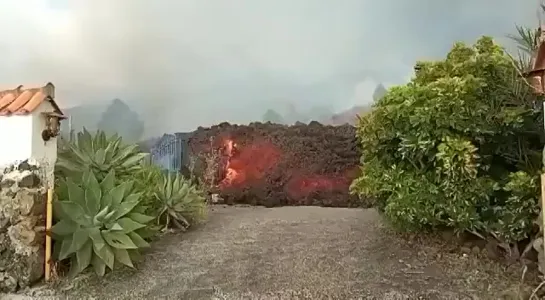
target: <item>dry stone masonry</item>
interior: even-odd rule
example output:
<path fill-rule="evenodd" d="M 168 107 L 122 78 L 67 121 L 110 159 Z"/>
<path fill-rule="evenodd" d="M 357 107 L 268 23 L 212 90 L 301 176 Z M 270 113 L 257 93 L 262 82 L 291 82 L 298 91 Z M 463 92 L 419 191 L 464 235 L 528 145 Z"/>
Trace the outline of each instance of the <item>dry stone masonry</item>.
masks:
<path fill-rule="evenodd" d="M 46 194 L 46 188 L 42 182 L 41 170 L 36 162 L 23 161 L 0 169 L 0 189 L 0 292 L 13 292 L 21 288 L 27 287 L 41 278 L 44 272 L 44 253 Z"/>

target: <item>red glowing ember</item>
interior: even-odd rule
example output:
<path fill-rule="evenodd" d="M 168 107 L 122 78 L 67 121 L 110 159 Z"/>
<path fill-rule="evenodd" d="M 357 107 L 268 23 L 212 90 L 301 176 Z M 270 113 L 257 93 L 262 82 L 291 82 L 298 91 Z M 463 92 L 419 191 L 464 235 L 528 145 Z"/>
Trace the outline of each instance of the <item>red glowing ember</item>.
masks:
<path fill-rule="evenodd" d="M 273 145 L 269 143 L 257 143 L 244 147 L 240 149 L 236 143 L 228 138 L 225 142 L 224 150 L 225 149 L 224 155 L 228 157 L 225 166 L 225 177 L 220 184 L 221 188 L 232 186 L 239 186 L 245 184 L 250 184 L 263 178 L 276 166 L 280 156 L 280 151 Z"/>

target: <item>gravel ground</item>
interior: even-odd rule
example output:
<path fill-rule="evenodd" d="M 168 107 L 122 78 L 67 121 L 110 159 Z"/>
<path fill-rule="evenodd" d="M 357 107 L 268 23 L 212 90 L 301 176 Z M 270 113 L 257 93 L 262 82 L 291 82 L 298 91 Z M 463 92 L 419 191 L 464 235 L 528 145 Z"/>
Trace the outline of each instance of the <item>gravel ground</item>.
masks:
<path fill-rule="evenodd" d="M 215 206 L 207 223 L 185 234 L 169 234 L 156 243 L 136 271 L 113 272 L 100 280 L 90 276 L 68 284 L 62 282 L 54 293 L 46 288 L 27 291 L 26 295 L 6 296 L 2 299 L 239 299 L 496 299 L 518 279 L 498 265 L 462 255 L 458 252 L 448 253 L 440 244 L 422 239 L 407 239 L 393 233 L 383 223 L 375 210 L 309 207 L 285 207 L 275 208 L 228 206 Z"/>

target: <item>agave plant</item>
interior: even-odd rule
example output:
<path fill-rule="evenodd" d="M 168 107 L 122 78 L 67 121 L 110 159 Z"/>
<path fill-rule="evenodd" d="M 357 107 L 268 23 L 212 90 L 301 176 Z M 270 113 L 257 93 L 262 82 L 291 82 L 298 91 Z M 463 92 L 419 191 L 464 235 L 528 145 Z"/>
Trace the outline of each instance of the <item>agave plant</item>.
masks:
<path fill-rule="evenodd" d="M 205 217 L 207 208 L 206 201 L 201 190 L 200 190 L 188 180 L 178 174 L 174 175 L 171 173 L 163 175 L 157 187 L 155 194 L 156 201 L 160 207 L 157 216 L 157 222 L 163 224 L 165 230 L 169 227 L 175 227 L 184 230 L 188 228 L 193 222 L 197 222 Z"/>
<path fill-rule="evenodd" d="M 69 178 L 59 183 L 57 198 L 54 202 L 56 217 L 59 221 L 51 228 L 52 236 L 56 241 L 55 254 L 59 260 L 70 259 L 71 265 L 71 274 L 75 275 L 81 272 L 91 265 L 99 276 L 104 276 L 107 267 L 112 270 L 117 263 L 133 267 L 133 260 L 139 256 L 139 249 L 150 246 L 143 237 L 148 222 L 155 219 L 142 213 L 142 207 L 137 205 L 141 202 L 141 193 L 132 193 L 133 182 L 129 181 L 116 185 L 115 171 L 111 170 L 100 183 L 92 170 L 84 173 L 82 180 L 78 184 Z"/>
<path fill-rule="evenodd" d="M 151 210 L 155 212 L 158 211 L 157 203 L 158 203 L 155 199 L 155 193 L 157 189 L 158 184 L 162 178 L 163 172 L 159 167 L 152 165 L 146 165 L 132 176 L 135 182 L 134 187 L 135 191 L 142 192 L 142 204 L 147 206 Z"/>
<path fill-rule="evenodd" d="M 97 131 L 94 136 L 84 128 L 83 131 L 78 133 L 76 138 L 70 141 L 65 142 L 59 149 L 56 170 L 66 177 L 79 178 L 86 170 L 91 169 L 100 181 L 113 169 L 119 179 L 124 179 L 131 175 L 142 167 L 142 160 L 148 155 L 145 153 L 140 153 L 137 145 L 125 145 L 117 134 L 109 137 L 102 131 Z"/>

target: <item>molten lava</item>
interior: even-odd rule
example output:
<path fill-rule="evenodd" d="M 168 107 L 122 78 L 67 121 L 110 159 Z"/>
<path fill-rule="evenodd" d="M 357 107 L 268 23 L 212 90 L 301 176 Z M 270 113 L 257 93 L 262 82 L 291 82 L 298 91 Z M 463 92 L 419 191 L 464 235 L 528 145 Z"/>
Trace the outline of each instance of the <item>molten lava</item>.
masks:
<path fill-rule="evenodd" d="M 228 157 L 225 166 L 225 178 L 220 182 L 220 187 L 239 186 L 243 184 L 248 184 L 263 179 L 276 165 L 281 156 L 278 148 L 271 144 L 266 142 L 258 143 L 239 148 L 237 144 L 232 140 L 229 139 L 225 141 L 224 151 L 224 155 Z"/>
<path fill-rule="evenodd" d="M 358 204 L 358 197 L 349 193 L 349 185 L 359 172 L 361 155 L 356 138 L 356 129 L 351 126 L 325 126 L 315 122 L 307 125 L 299 124 L 292 126 L 255 122 L 248 125 L 239 125 L 223 123 L 206 128 L 200 128 L 191 135 L 188 144 L 193 154 L 197 159 L 196 172 L 210 180 L 215 185 L 212 192 L 219 194 L 226 204 L 242 204 L 263 205 L 271 207 L 285 205 L 318 205 L 344 207 Z"/>
<path fill-rule="evenodd" d="M 235 187 L 240 187 L 255 184 L 264 179 L 269 174 L 279 165 L 280 159 L 290 159 L 282 155 L 280 150 L 269 142 L 259 142 L 243 147 L 239 147 L 232 139 L 227 139 L 224 143 L 224 155 L 227 159 L 224 171 L 225 177 L 220 183 L 220 188 Z M 347 190 L 351 181 L 345 176 L 330 176 L 310 174 L 304 170 L 292 170 L 290 178 L 286 178 L 284 190 L 290 197 L 295 198 L 307 197 L 313 193 L 321 191 L 326 191 Z"/>
<path fill-rule="evenodd" d="M 231 160 L 233 156 L 233 151 L 235 148 L 236 144 L 231 140 L 227 140 L 225 144 L 225 154 L 227 157 L 227 161 L 225 167 L 225 177 L 221 183 L 222 187 L 223 186 L 231 185 L 237 178 L 239 174 L 235 169 L 231 167 Z"/>

